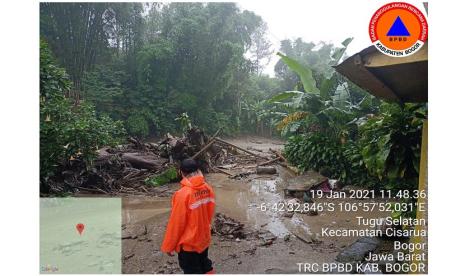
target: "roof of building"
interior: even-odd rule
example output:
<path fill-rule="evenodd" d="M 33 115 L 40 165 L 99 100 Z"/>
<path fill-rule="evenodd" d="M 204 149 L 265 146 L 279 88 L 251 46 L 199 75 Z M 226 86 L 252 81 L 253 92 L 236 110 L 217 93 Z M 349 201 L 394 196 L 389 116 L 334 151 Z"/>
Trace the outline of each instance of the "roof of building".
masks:
<path fill-rule="evenodd" d="M 406 57 L 391 57 L 379 52 L 373 45 L 348 58 L 340 64 L 335 67 L 336 71 L 347 77 L 350 80 L 373 95 L 388 101 L 409 102 L 428 102 L 428 40 L 424 46 L 416 53 Z"/>

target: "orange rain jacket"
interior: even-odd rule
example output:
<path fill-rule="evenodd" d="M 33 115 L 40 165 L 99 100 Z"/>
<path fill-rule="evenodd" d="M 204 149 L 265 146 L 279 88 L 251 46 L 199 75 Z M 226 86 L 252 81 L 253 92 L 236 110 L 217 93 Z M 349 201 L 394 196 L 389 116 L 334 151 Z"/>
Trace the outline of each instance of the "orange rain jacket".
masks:
<path fill-rule="evenodd" d="M 172 202 L 172 208 L 170 217 L 161 250 L 164 252 L 181 251 L 181 246 L 184 251 L 194 251 L 201 253 L 209 246 L 211 238 L 210 226 L 214 213 L 215 203 L 213 190 L 205 181 L 204 177 L 200 172 L 188 178 L 183 178 L 181 182 L 182 187 L 173 195 Z"/>

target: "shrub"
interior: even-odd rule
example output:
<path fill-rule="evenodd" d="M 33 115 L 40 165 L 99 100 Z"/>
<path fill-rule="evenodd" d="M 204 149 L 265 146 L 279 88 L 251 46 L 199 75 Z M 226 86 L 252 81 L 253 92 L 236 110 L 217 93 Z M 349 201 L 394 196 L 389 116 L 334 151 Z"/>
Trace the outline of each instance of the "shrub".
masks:
<path fill-rule="evenodd" d="M 140 138 L 143 138 L 149 135 L 149 124 L 145 117 L 141 114 L 137 113 L 130 115 L 129 116 L 126 122 L 126 126 L 128 131 L 131 135 L 134 135 Z"/>
<path fill-rule="evenodd" d="M 179 178 L 178 173 L 176 167 L 170 167 L 163 172 L 154 176 L 145 179 L 145 183 L 149 185 L 156 186 L 165 185 L 163 184 L 169 183 L 178 179 Z"/>
<path fill-rule="evenodd" d="M 356 142 L 350 141 L 342 146 L 343 148 L 343 153 L 345 160 L 346 164 L 347 172 L 346 184 L 350 184 L 368 188 L 372 188 L 377 189 L 383 187 L 382 182 L 376 177 L 370 174 L 366 167 L 361 151 L 362 151 L 361 146 Z"/>
<path fill-rule="evenodd" d="M 425 106 L 417 104 L 407 104 L 404 106 L 384 103 L 381 107 L 381 115 L 370 119 L 360 128 L 360 142 L 362 149 L 362 156 L 368 170 L 371 174 L 376 176 L 381 180 L 385 180 L 389 182 L 387 188 L 400 189 L 414 189 L 418 183 L 419 164 L 421 145 L 422 122 L 425 117 Z"/>
<path fill-rule="evenodd" d="M 115 122 L 107 117 L 97 117 L 93 106 L 85 103 L 75 107 L 65 96 L 65 92 L 70 89 L 71 85 L 65 70 L 56 66 L 51 54 L 45 42 L 41 40 L 40 47 L 40 175 L 42 185 L 51 176 L 55 174 L 60 166 L 66 165 L 69 160 L 80 159 L 84 161 L 87 166 L 91 166 L 93 160 L 96 155 L 96 150 L 104 145 L 112 145 L 117 144 L 125 132 L 122 126 L 121 122 Z"/>
<path fill-rule="evenodd" d="M 285 147 L 285 155 L 289 162 L 302 170 L 310 169 L 326 173 L 326 176 L 339 179 L 346 184 L 351 184 L 378 189 L 389 189 L 393 190 L 406 189 L 411 190 L 417 187 L 421 143 L 422 121 L 425 117 L 425 105 L 407 104 L 403 107 L 396 104 L 386 104 L 381 105 L 381 114 L 376 117 L 367 120 L 365 124 L 360 127 L 359 131 L 360 139 L 343 143 L 323 133 L 304 134 L 291 137 Z"/>
<path fill-rule="evenodd" d="M 298 135 L 291 137 L 285 146 L 284 153 L 288 161 L 302 170 L 307 170 L 311 169 L 317 171 L 324 171 L 327 177 L 345 180 L 347 176 L 346 167 L 345 169 L 346 163 L 341 146 L 335 141 L 320 133 L 313 134 L 308 134 Z"/>

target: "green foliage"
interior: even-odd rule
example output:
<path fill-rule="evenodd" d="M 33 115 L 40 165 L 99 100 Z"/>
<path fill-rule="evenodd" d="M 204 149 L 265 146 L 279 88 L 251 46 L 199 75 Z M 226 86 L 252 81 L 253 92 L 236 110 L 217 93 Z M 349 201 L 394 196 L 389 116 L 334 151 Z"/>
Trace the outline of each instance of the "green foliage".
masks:
<path fill-rule="evenodd" d="M 317 93 L 318 95 L 319 91 L 317 87 L 316 88 L 316 83 L 313 77 L 312 70 L 306 66 L 289 57 L 288 57 L 281 53 L 277 53 L 278 56 L 280 56 L 284 63 L 292 70 L 298 74 L 302 82 L 304 89 L 305 92 L 310 93 Z"/>
<path fill-rule="evenodd" d="M 342 144 L 320 133 L 313 134 L 304 134 L 292 136 L 286 144 L 284 153 L 288 161 L 292 164 L 296 166 L 301 170 L 311 170 L 318 171 L 328 177 L 338 179 L 347 185 L 351 184 L 364 187 L 377 189 L 384 188 L 385 183 L 369 173 L 365 166 L 360 147 L 357 143 L 353 142 Z"/>
<path fill-rule="evenodd" d="M 47 43 L 43 39 L 40 42 L 40 95 L 42 100 L 58 99 L 62 97 L 66 91 L 70 90 L 71 83 L 65 70 L 57 66 L 56 65 L 51 52 L 48 47 Z"/>
<path fill-rule="evenodd" d="M 291 164 L 295 165 L 300 169 L 305 171 L 311 169 L 317 171 L 324 170 L 327 177 L 346 180 L 347 176 L 346 167 L 345 168 L 346 162 L 344 157 L 342 148 L 339 143 L 321 134 L 303 134 L 291 137 L 285 146 L 284 153 L 286 158 Z"/>
<path fill-rule="evenodd" d="M 360 134 L 361 135 L 360 142 L 363 148 L 361 152 L 367 168 L 371 174 L 375 175 L 380 179 L 387 180 L 392 187 L 410 189 L 416 187 L 418 180 L 422 128 L 423 120 L 426 116 L 425 106 L 418 104 L 406 104 L 403 106 L 396 104 L 388 104 L 381 105 L 381 114 L 368 120 L 366 124 L 361 127 Z"/>
<path fill-rule="evenodd" d="M 188 130 L 192 128 L 192 124 L 191 120 L 189 116 L 186 112 L 183 112 L 179 117 L 175 118 L 175 121 L 177 121 L 180 123 L 182 130 L 183 134 L 184 133 Z"/>
<path fill-rule="evenodd" d="M 145 179 L 145 183 L 149 185 L 156 186 L 164 185 L 164 184 L 172 182 L 178 179 L 178 175 L 177 170 L 175 167 L 171 167 L 159 174 L 152 177 Z"/>
<path fill-rule="evenodd" d="M 129 134 L 142 138 L 147 137 L 149 133 L 149 125 L 146 119 L 142 114 L 138 113 L 135 113 L 130 115 L 126 121 L 126 127 L 128 131 Z"/>
<path fill-rule="evenodd" d="M 219 126 L 226 126 L 225 133 L 235 134 L 243 127 L 251 128 L 247 122 L 243 123 L 242 102 L 254 103 L 264 99 L 278 85 L 275 79 L 258 76 L 271 55 L 270 44 L 266 35 L 266 25 L 261 18 L 252 12 L 242 10 L 234 3 L 78 3 L 41 3 L 41 36 L 48 40 L 61 65 L 71 74 L 73 96 L 78 103 L 83 98 L 95 105 L 98 114 L 105 114 L 114 119 L 123 120 L 131 135 L 143 137 L 150 135 L 159 136 L 167 132 L 181 133 L 182 129 L 174 120 L 179 114 L 188 113 L 195 125 L 213 133 Z"/>
<path fill-rule="evenodd" d="M 289 114 L 295 113 L 297 111 L 303 111 L 307 112 L 311 115 L 304 118 L 300 121 L 295 121 L 287 127 L 281 133 L 284 135 L 294 134 L 298 130 L 305 132 L 305 130 L 312 132 L 316 129 L 325 133 L 333 139 L 341 139 L 346 140 L 347 136 L 353 132 L 351 122 L 358 117 L 364 115 L 361 104 L 366 104 L 366 101 L 356 101 L 351 95 L 353 89 L 355 94 L 359 93 L 356 87 L 349 85 L 347 80 L 333 71 L 328 72 L 329 78 L 322 74 L 317 77 L 311 72 L 315 70 L 310 66 L 303 62 L 298 61 L 282 54 L 278 53 L 281 57 L 281 61 L 288 66 L 294 72 L 298 75 L 307 93 L 296 91 L 286 91 L 273 96 L 268 102 L 286 107 Z M 324 58 L 331 64 L 337 63 L 344 53 L 348 44 L 353 40 L 350 37 L 341 43 L 344 47 L 332 49 L 332 45 L 325 54 L 332 56 Z M 364 99 L 372 99 L 364 92 L 366 96 Z"/>
<path fill-rule="evenodd" d="M 280 54 L 284 63 L 297 73 L 305 87 L 316 84 L 320 87 L 311 90 L 318 92 L 311 94 L 295 91 L 287 91 L 273 96 L 268 102 L 287 106 L 291 112 L 278 126 L 282 129 L 282 135 L 293 135 L 285 146 L 285 153 L 289 161 L 303 170 L 311 169 L 326 172 L 328 177 L 338 178 L 347 184 L 354 184 L 372 188 L 401 189 L 412 189 L 417 186 L 422 122 L 425 117 L 425 111 L 424 106 L 410 104 L 402 105 L 385 103 L 380 106 L 381 114 L 369 120 L 367 114 L 376 111 L 376 101 L 358 88 L 337 74 L 315 81 L 310 68 L 304 64 Z M 344 47 L 335 49 L 332 53 L 332 64 L 337 63 L 352 39 L 347 39 L 342 43 Z M 307 116 L 291 116 L 298 114 L 302 114 L 303 110 Z"/>
<path fill-rule="evenodd" d="M 85 72 L 91 69 L 98 59 L 96 57 L 103 58 L 109 52 L 108 47 L 112 37 L 109 30 L 114 30 L 112 24 L 118 16 L 112 8 L 113 3 L 40 3 L 41 22 L 40 27 L 41 37 L 45 38 L 50 44 L 50 47 L 56 55 L 60 65 L 64 67 L 69 74 L 76 92 L 75 96 L 78 100 L 83 77 Z"/>
<path fill-rule="evenodd" d="M 302 97 L 304 93 L 300 91 L 285 91 L 274 96 L 269 99 L 268 100 L 269 103 L 279 103 L 290 98 L 292 98 L 294 99 L 293 103 L 296 103 L 292 106 L 297 107 L 301 104 Z"/>
<path fill-rule="evenodd" d="M 203 129 L 208 133 L 212 133 L 216 132 L 220 127 L 222 130 L 222 134 L 228 135 L 232 135 L 238 133 L 239 121 L 235 119 L 232 115 L 221 112 L 217 112 L 212 108 L 208 108 L 201 111 L 203 112 L 198 117 L 200 121 L 204 122 L 205 127 Z"/>
<path fill-rule="evenodd" d="M 105 145 L 115 145 L 124 134 L 121 122 L 114 122 L 108 116 L 97 117 L 94 109 L 91 105 L 84 103 L 76 107 L 64 96 L 70 87 L 70 82 L 64 70 L 56 66 L 46 43 L 42 40 L 40 46 L 40 156 L 40 169 L 41 181 L 51 176 L 56 172 L 58 167 L 66 165 L 69 160 L 78 159 L 85 161 L 87 165 L 91 165 L 92 161 L 96 154 L 96 150 Z"/>
<path fill-rule="evenodd" d="M 111 66 L 98 65 L 95 69 L 86 73 L 82 84 L 85 99 L 93 104 L 96 108 L 97 112 L 115 117 L 122 117 L 117 115 L 123 113 L 123 108 L 121 104 L 124 94 L 124 88 L 123 83 L 128 77 L 126 73 Z"/>
<path fill-rule="evenodd" d="M 351 184 L 372 189 L 377 189 L 384 188 L 386 183 L 380 180 L 376 177 L 370 174 L 366 167 L 363 157 L 361 153 L 362 149 L 358 142 L 350 141 L 347 143 L 342 145 L 343 153 L 345 159 L 347 171 L 346 184 Z"/>
<path fill-rule="evenodd" d="M 352 42 L 353 38 L 354 37 L 350 37 L 346 39 L 341 43 L 344 46 L 334 49 L 334 50 L 331 56 L 332 60 L 329 64 L 330 65 L 337 65 L 339 61 L 343 56 L 349 44 Z"/>
<path fill-rule="evenodd" d="M 413 190 L 418 184 L 419 163 L 421 142 L 422 122 L 426 115 L 424 105 L 412 104 L 407 104 L 403 107 L 397 104 L 389 104 L 385 103 L 381 106 L 382 112 L 379 116 L 369 119 L 361 126 L 359 131 L 360 138 L 346 142 L 338 141 L 324 133 L 302 134 L 291 137 L 285 147 L 285 154 L 291 164 L 298 166 L 302 170 L 312 169 L 318 171 L 323 169 L 329 172 L 328 177 L 338 178 L 345 183 L 378 189 L 390 189 L 394 190 L 405 189 Z"/>
<path fill-rule="evenodd" d="M 286 115 L 283 109 L 264 99 L 271 95 L 275 94 L 280 91 L 279 83 L 276 79 L 261 75 L 252 78 L 250 84 L 244 94 L 243 100 L 241 102 L 241 112 L 239 128 L 243 131 L 250 133 L 250 132 L 262 135 L 269 135 L 273 134 L 274 124 Z"/>

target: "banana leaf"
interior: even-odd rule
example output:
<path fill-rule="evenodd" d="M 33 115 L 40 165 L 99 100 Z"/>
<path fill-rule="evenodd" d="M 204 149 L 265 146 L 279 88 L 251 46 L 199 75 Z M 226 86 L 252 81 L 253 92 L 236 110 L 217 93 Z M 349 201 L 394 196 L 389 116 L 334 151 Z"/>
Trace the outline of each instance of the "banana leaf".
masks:
<path fill-rule="evenodd" d="M 284 55 L 284 54 L 278 52 L 277 55 L 280 56 L 284 63 L 292 70 L 298 74 L 304 87 L 305 92 L 315 94 L 320 94 L 319 90 L 316 86 L 316 82 L 313 76 L 312 70 L 304 65 L 293 59 Z"/>

